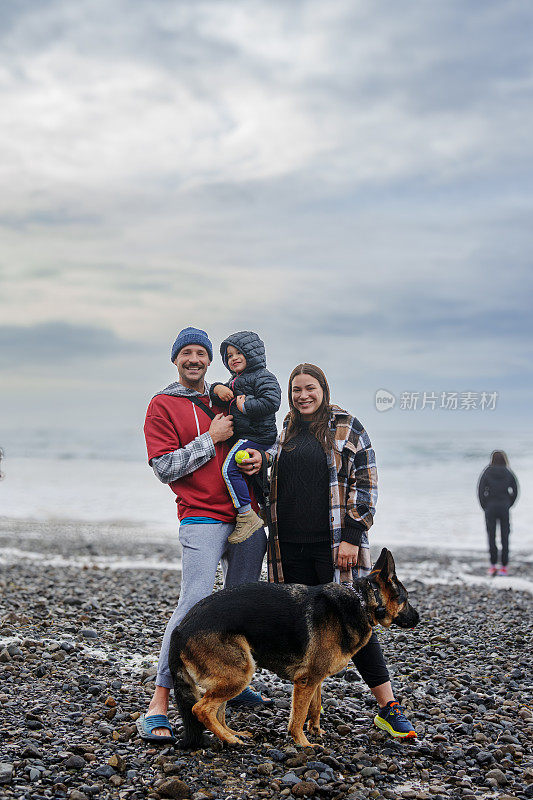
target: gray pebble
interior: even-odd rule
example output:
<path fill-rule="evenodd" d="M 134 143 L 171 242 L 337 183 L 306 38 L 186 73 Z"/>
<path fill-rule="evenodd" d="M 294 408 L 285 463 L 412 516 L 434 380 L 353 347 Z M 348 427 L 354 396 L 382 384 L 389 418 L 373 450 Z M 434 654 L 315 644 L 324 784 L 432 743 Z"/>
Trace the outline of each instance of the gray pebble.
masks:
<path fill-rule="evenodd" d="M 69 769 L 73 769 L 78 770 L 82 769 L 87 766 L 87 763 L 83 757 L 79 755 L 71 755 L 64 763 L 64 768 Z"/>
<path fill-rule="evenodd" d="M 97 768 L 94 772 L 95 775 L 108 778 L 115 774 L 115 770 L 109 765 L 105 765 Z"/>
<path fill-rule="evenodd" d="M 280 780 L 286 785 L 291 786 L 299 782 L 300 778 L 294 773 L 296 772 L 291 771 L 282 776 Z"/>
<path fill-rule="evenodd" d="M 361 771 L 361 776 L 364 777 L 371 777 L 376 775 L 379 774 L 379 769 L 375 767 L 369 766 L 365 766 Z"/>
<path fill-rule="evenodd" d="M 486 778 L 491 778 L 495 780 L 499 786 L 505 785 L 508 781 L 506 776 L 502 770 L 498 768 L 490 769 L 486 774 Z"/>
<path fill-rule="evenodd" d="M 0 784 L 6 784 L 11 782 L 13 775 L 13 771 L 14 767 L 12 763 L 8 762 L 0 762 Z"/>

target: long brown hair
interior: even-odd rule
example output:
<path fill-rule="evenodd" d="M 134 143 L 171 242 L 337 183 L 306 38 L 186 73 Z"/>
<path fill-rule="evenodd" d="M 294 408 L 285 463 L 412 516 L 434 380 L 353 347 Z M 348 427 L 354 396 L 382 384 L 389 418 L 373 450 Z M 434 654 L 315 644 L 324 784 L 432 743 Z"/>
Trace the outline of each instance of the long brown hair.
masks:
<path fill-rule="evenodd" d="M 317 380 L 323 391 L 323 399 L 310 425 L 310 432 L 317 438 L 327 455 L 333 444 L 333 435 L 329 427 L 329 423 L 331 411 L 330 390 L 325 374 L 318 366 L 307 363 L 302 363 L 295 367 L 291 373 L 288 385 L 289 419 L 283 449 L 298 434 L 301 429 L 302 416 L 294 405 L 292 398 L 292 382 L 296 376 L 304 374 L 309 375 Z"/>
<path fill-rule="evenodd" d="M 505 452 L 500 450 L 496 450 L 492 452 L 491 459 L 491 465 L 508 466 L 508 460 L 507 456 Z"/>

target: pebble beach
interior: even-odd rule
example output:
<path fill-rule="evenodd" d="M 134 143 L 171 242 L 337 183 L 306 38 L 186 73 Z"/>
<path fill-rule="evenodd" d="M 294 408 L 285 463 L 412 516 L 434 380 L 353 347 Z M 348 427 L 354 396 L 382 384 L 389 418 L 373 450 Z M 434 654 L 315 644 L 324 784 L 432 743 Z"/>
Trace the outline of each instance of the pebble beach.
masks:
<path fill-rule="evenodd" d="M 422 620 L 415 631 L 379 630 L 396 694 L 417 729 L 417 741 L 396 742 L 373 726 L 374 700 L 354 669 L 324 681 L 322 726 L 327 734 L 309 749 L 296 748 L 286 732 L 292 687 L 266 671 L 257 672 L 252 685 L 276 698 L 275 710 L 230 711 L 230 726 L 248 728 L 254 736 L 244 747 L 225 749 L 209 734 L 202 749 L 191 753 L 170 747 L 152 747 L 139 739 L 135 723 L 153 691 L 154 666 L 164 625 L 179 596 L 180 568 L 174 545 L 166 540 L 144 541 L 136 525 L 59 521 L 43 522 L 0 518 L 0 798 L 132 798 L 190 798 L 197 800 L 294 797 L 361 798 L 533 798 L 533 699 L 531 669 L 532 616 L 531 563 L 526 556 L 514 555 L 511 578 L 486 578 L 486 553 L 461 553 L 460 558 L 414 547 L 393 548 L 398 571 Z M 171 703 L 170 720 L 180 733 L 180 719 Z M 374 559 L 379 553 L 379 544 L 373 545 Z"/>

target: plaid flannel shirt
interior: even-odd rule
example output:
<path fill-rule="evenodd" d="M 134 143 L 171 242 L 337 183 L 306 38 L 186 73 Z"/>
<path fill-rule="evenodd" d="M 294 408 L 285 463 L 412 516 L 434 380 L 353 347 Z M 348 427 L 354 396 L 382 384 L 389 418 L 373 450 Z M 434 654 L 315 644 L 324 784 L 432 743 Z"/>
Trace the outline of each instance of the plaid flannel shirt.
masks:
<path fill-rule="evenodd" d="M 207 432 L 198 436 L 183 447 L 162 455 L 151 460 L 151 465 L 155 474 L 162 483 L 168 484 L 181 478 L 193 472 L 202 466 L 215 456 L 215 446 L 210 434 Z"/>
<path fill-rule="evenodd" d="M 377 498 L 377 471 L 374 452 L 368 435 L 358 420 L 337 406 L 333 406 L 329 426 L 334 436 L 333 447 L 326 457 L 329 473 L 330 529 L 333 562 L 336 563 L 338 548 L 342 540 L 347 516 L 363 530 L 359 547 L 358 560 L 352 571 L 340 573 L 339 569 L 335 569 L 335 582 L 351 584 L 354 579 L 367 575 L 371 568 L 370 553 L 367 532 L 373 523 Z M 270 486 L 270 497 L 272 521 L 268 551 L 268 573 L 270 582 L 283 582 L 283 576 L 277 527 L 276 503 L 277 497 L 277 472 L 279 459 L 286 433 L 288 420 L 286 418 L 283 429 L 271 451 L 273 457 Z"/>

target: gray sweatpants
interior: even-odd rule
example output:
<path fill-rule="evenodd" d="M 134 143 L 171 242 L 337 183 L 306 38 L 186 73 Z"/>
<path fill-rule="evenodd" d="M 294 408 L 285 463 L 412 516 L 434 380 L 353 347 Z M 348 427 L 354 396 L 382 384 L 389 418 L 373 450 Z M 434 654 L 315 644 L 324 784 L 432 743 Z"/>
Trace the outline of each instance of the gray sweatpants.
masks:
<path fill-rule="evenodd" d="M 266 535 L 264 529 L 260 529 L 244 542 L 236 544 L 227 544 L 228 535 L 234 530 L 234 525 L 220 522 L 211 524 L 193 524 L 180 526 L 179 539 L 182 546 L 182 575 L 179 602 L 166 627 L 160 652 L 156 685 L 171 688 L 173 683 L 168 665 L 168 659 L 171 634 L 189 610 L 201 599 L 211 594 L 213 589 L 218 565 L 221 561 L 225 588 L 259 580 L 263 560 L 266 550 Z"/>

